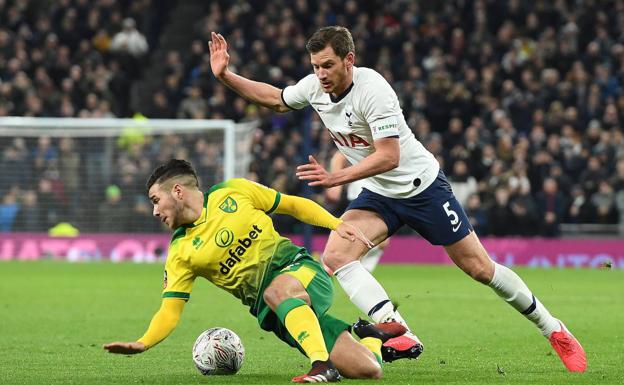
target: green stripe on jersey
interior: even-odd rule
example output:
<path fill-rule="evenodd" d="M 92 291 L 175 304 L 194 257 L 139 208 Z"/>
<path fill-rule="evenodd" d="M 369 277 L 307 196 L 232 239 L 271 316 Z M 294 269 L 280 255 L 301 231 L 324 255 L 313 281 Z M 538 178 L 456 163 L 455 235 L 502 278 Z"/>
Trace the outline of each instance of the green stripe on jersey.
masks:
<path fill-rule="evenodd" d="M 277 192 L 273 206 L 265 213 L 267 214 L 271 214 L 278 206 L 281 199 L 281 193 L 279 192 Z"/>
<path fill-rule="evenodd" d="M 207 194 L 208 195 L 217 190 L 223 188 L 227 187 L 227 181 L 224 181 L 212 186 L 208 191 Z M 207 200 L 207 195 L 206 197 L 206 202 Z"/>
<path fill-rule="evenodd" d="M 190 293 L 180 292 L 170 291 L 168 292 L 164 292 L 162 296 L 164 298 L 176 298 L 189 299 L 190 297 Z"/>
<path fill-rule="evenodd" d="M 186 228 L 183 226 L 181 226 L 174 231 L 170 244 L 172 244 L 176 239 L 184 237 L 186 232 Z"/>

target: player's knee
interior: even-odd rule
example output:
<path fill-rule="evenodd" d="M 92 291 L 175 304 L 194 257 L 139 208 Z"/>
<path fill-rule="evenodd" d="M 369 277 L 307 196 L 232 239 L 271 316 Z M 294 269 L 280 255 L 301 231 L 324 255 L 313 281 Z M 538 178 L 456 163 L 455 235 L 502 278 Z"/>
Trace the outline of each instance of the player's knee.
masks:
<path fill-rule="evenodd" d="M 338 269 L 351 262 L 356 260 L 357 256 L 350 255 L 349 253 L 341 252 L 336 249 L 332 248 L 327 248 L 323 255 L 323 263 L 333 271 L 335 272 Z"/>
<path fill-rule="evenodd" d="M 470 265 L 467 269 L 464 270 L 470 277 L 479 282 L 484 284 L 488 284 L 492 280 L 493 272 L 492 268 L 488 264 L 480 263 L 475 263 Z"/>
<path fill-rule="evenodd" d="M 275 310 L 284 299 L 285 301 L 283 289 L 276 285 L 271 285 L 265 289 L 263 293 L 263 298 L 266 303 L 271 309 L 275 311 Z"/>
<path fill-rule="evenodd" d="M 361 369 L 361 378 L 368 379 L 380 379 L 382 376 L 382 370 L 380 365 L 376 363 L 371 363 L 365 366 Z"/>

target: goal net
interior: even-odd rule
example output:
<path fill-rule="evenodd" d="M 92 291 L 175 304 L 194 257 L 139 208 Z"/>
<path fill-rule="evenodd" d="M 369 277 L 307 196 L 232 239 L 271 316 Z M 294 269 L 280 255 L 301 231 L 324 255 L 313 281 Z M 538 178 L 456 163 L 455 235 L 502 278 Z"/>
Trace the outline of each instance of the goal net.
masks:
<path fill-rule="evenodd" d="M 66 223 L 82 232 L 158 232 L 163 230 L 158 221 L 152 218 L 152 207 L 146 196 L 145 183 L 153 169 L 159 164 L 173 158 L 189 160 L 198 172 L 201 187 L 204 191 L 214 184 L 229 178 L 246 176 L 250 161 L 251 132 L 255 127 L 254 123 L 237 124 L 229 120 L 169 120 L 121 119 L 25 118 L 12 117 L 0 119 L 0 231 L 21 232 L 34 232 L 47 231 L 60 223 Z"/>

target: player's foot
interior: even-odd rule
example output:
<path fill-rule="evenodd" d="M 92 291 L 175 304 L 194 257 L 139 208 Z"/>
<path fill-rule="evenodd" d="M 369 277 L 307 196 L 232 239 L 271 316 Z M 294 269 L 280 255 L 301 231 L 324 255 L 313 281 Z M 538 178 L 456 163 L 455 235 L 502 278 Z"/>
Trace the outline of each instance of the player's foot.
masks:
<path fill-rule="evenodd" d="M 556 351 L 563 363 L 570 372 L 583 372 L 587 369 L 586 355 L 583 348 L 578 341 L 567 329 L 563 323 L 559 321 L 562 331 L 554 332 L 550 335 L 549 340 L 554 350 Z"/>
<path fill-rule="evenodd" d="M 360 339 L 368 337 L 379 338 L 383 343 L 393 338 L 401 336 L 407 332 L 407 328 L 398 322 L 394 321 L 373 324 L 365 320 L 359 319 L 353 326 L 353 331 Z"/>
<path fill-rule="evenodd" d="M 328 361 L 313 361 L 311 370 L 307 373 L 293 378 L 291 382 L 300 383 L 307 383 L 330 382 L 339 382 L 341 378 L 340 374 L 332 365 L 331 361 L 327 360 Z"/>
<path fill-rule="evenodd" d="M 400 359 L 417 359 L 423 351 L 424 347 L 416 335 L 409 331 L 406 332 L 406 333 L 398 337 L 390 339 L 383 344 L 381 349 L 382 355 L 383 362 L 391 362 Z"/>

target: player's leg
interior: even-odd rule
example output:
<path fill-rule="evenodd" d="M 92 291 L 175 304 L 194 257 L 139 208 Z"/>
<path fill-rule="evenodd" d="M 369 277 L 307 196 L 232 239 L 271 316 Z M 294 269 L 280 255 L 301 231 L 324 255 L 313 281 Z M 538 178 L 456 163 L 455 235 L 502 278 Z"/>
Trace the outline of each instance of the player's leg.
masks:
<path fill-rule="evenodd" d="M 298 346 L 310 359 L 312 367 L 309 372 L 293 378 L 292 382 L 335 382 L 340 380 L 340 375 L 329 358 L 329 353 L 334 345 L 332 340 L 328 346 L 328 340 L 321 326 L 317 315 L 324 315 L 331 305 L 333 298 L 333 286 L 330 278 L 318 262 L 308 255 L 301 255 L 297 261 L 282 269 L 265 290 L 263 294 L 264 301 L 276 314 L 292 338 L 289 344 L 293 346 Z M 348 329 L 349 325 L 338 320 L 332 325 L 342 331 Z"/>
<path fill-rule="evenodd" d="M 385 322 L 389 320 L 395 320 L 410 328 L 390 300 L 388 294 L 376 279 L 364 267 L 358 259 L 367 251 L 365 244 L 348 242 L 332 231 L 329 237 L 323 256 L 323 262 L 333 272 L 341 286 L 351 301 L 364 313 L 370 317 L 376 322 Z M 341 218 L 345 221 L 357 226 L 373 243 L 378 244 L 387 238 L 389 222 L 393 233 L 400 225 L 397 219 L 383 218 L 375 211 L 355 209 L 349 209 Z M 384 350 L 384 359 L 390 361 L 401 358 L 417 358 L 423 350 L 422 342 L 410 331 L 403 336 L 388 342 L 392 345 L 391 351 Z M 379 202 L 370 202 L 371 206 Z"/>
<path fill-rule="evenodd" d="M 491 287 L 495 292 L 537 326 L 544 336 L 548 337 L 569 370 L 580 371 L 586 370 L 585 355 L 580 345 L 533 295 L 524 282 L 511 270 L 492 261 L 475 234 L 463 209 L 453 194 L 452 190 L 444 174 L 440 172 L 437 178 L 426 190 L 414 197 L 399 201 L 402 220 L 434 245 L 444 245 L 446 251 L 455 264 L 474 279 Z"/>
<path fill-rule="evenodd" d="M 354 243 L 344 239 L 335 232 L 331 232 L 323 254 L 323 263 L 331 270 L 350 299 L 360 310 L 377 322 L 381 322 L 392 317 L 393 307 L 386 292 L 376 279 L 363 267 L 359 259 L 367 250 L 366 246 L 358 242 Z M 349 210 L 340 218 L 357 227 L 375 244 L 380 243 L 387 236 L 387 226 L 381 217 L 376 212 L 365 210 Z"/>
<path fill-rule="evenodd" d="M 379 379 L 382 375 L 382 370 L 380 362 L 369 348 L 354 339 L 348 331 L 343 331 L 338 337 L 330 355 L 331 360 L 342 375 L 348 378 L 359 379 Z M 369 338 L 372 341 L 366 341 L 373 345 L 372 349 L 380 350 L 382 342 L 378 339 Z M 373 346 L 376 342 L 377 346 Z"/>
<path fill-rule="evenodd" d="M 492 288 L 496 294 L 502 298 L 524 316 L 535 324 L 543 335 L 550 340 L 551 344 L 561 358 L 565 366 L 571 371 L 586 371 L 586 358 L 583 348 L 573 336 L 558 319 L 554 318 L 541 302 L 536 298 L 528 287 L 518 275 L 508 268 L 491 260 L 475 233 L 472 232 L 461 240 L 445 247 L 448 254 L 455 264 L 474 279 Z"/>
<path fill-rule="evenodd" d="M 310 299 L 301 282 L 290 275 L 282 274 L 277 276 L 265 290 L 263 294 L 264 300 L 277 315 L 293 338 L 299 343 L 312 362 L 319 360 L 324 361 L 328 360 L 329 354 L 325 345 L 319 323 L 317 318 L 310 306 Z"/>
<path fill-rule="evenodd" d="M 367 252 L 360 260 L 360 261 L 366 270 L 372 273 L 378 264 L 380 259 L 389 243 L 389 238 L 386 239 Z"/>
<path fill-rule="evenodd" d="M 407 330 L 404 326 L 397 322 L 372 324 L 360 319 L 352 328 L 353 332 L 359 337 L 360 341 L 355 341 L 348 331 L 351 326 L 327 313 L 319 317 L 319 321 L 327 345 L 330 350 L 330 358 L 341 374 L 348 378 L 369 379 L 376 379 L 381 377 L 382 343 L 392 338 L 403 335 Z"/>

